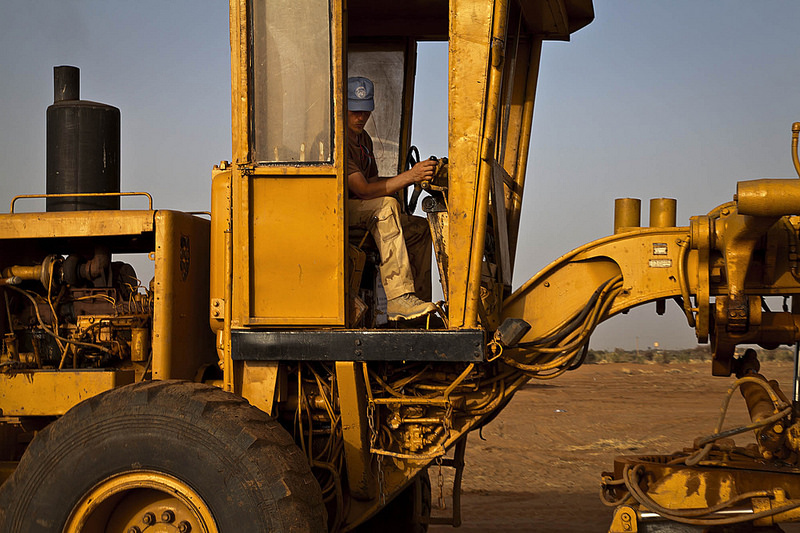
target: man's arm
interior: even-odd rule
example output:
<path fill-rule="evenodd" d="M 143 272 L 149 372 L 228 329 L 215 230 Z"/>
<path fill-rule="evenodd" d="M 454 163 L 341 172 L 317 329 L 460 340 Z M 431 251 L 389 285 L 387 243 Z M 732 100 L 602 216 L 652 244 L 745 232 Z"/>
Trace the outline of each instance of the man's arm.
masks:
<path fill-rule="evenodd" d="M 384 179 L 379 178 L 373 181 L 368 181 L 362 172 L 354 172 L 348 175 L 348 189 L 358 198 L 364 200 L 372 199 L 391 195 L 400 190 L 412 184 L 431 179 L 436 166 L 436 162 L 432 160 L 426 160 L 418 163 L 411 169 L 393 177 Z"/>

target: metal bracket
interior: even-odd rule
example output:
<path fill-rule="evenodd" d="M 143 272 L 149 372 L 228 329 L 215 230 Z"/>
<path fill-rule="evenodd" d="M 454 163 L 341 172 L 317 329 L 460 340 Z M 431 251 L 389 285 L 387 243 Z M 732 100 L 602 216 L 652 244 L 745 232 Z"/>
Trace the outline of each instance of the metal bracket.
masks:
<path fill-rule="evenodd" d="M 216 319 L 223 319 L 225 314 L 225 304 L 224 299 L 220 298 L 213 298 L 211 301 L 211 316 Z"/>
<path fill-rule="evenodd" d="M 420 517 L 420 522 L 429 524 L 450 525 L 453 527 L 460 527 L 462 522 L 461 513 L 461 487 L 465 463 L 464 459 L 467 440 L 466 434 L 456 445 L 453 458 L 442 457 L 440 465 L 453 468 L 455 469 L 452 492 L 452 501 L 453 511 L 451 516 L 435 517 Z"/>

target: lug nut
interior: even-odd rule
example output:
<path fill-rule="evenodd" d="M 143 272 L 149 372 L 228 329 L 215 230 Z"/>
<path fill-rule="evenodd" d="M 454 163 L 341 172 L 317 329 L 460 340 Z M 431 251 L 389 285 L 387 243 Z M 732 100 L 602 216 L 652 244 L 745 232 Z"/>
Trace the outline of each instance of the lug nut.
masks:
<path fill-rule="evenodd" d="M 155 523 L 156 519 L 155 515 L 151 512 L 148 512 L 143 515 L 142 522 L 146 525 L 151 525 Z"/>
<path fill-rule="evenodd" d="M 161 521 L 167 523 L 171 523 L 175 520 L 175 516 L 173 512 L 170 510 L 166 510 L 162 513 L 161 517 Z"/>
<path fill-rule="evenodd" d="M 141 529 L 136 526 L 131 526 L 127 531 L 127 533 L 141 533 Z"/>
<path fill-rule="evenodd" d="M 178 526 L 178 531 L 181 533 L 190 533 L 192 529 L 190 523 L 186 521 L 181 521 Z"/>

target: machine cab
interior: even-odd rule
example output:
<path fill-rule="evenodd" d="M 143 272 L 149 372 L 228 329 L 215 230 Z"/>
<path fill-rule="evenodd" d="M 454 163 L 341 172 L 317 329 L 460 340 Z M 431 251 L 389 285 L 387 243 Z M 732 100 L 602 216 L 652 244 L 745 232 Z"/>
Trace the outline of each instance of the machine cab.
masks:
<path fill-rule="evenodd" d="M 589 0 L 420 0 L 378 3 L 361 0 L 232 0 L 231 5 L 232 94 L 232 164 L 217 170 L 212 201 L 212 324 L 221 327 L 221 314 L 214 315 L 214 302 L 229 302 L 232 328 L 354 327 L 346 204 L 346 93 L 348 76 L 365 76 L 375 81 L 376 93 L 371 135 L 382 148 L 377 156 L 381 176 L 391 176 L 400 172 L 409 150 L 418 42 L 436 40 L 449 42 L 448 86 L 448 150 L 449 178 L 433 236 L 450 328 L 473 327 L 498 315 L 500 301 L 509 292 L 542 39 L 565 39 L 594 18 Z"/>

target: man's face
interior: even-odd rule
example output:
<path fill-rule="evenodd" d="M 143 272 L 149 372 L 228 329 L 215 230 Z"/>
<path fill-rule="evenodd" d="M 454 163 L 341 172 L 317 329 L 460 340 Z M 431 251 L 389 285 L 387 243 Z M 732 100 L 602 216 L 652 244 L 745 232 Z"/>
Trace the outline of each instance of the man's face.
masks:
<path fill-rule="evenodd" d="M 347 125 L 351 132 L 358 134 L 362 133 L 365 125 L 371 114 L 370 111 L 347 111 Z"/>

